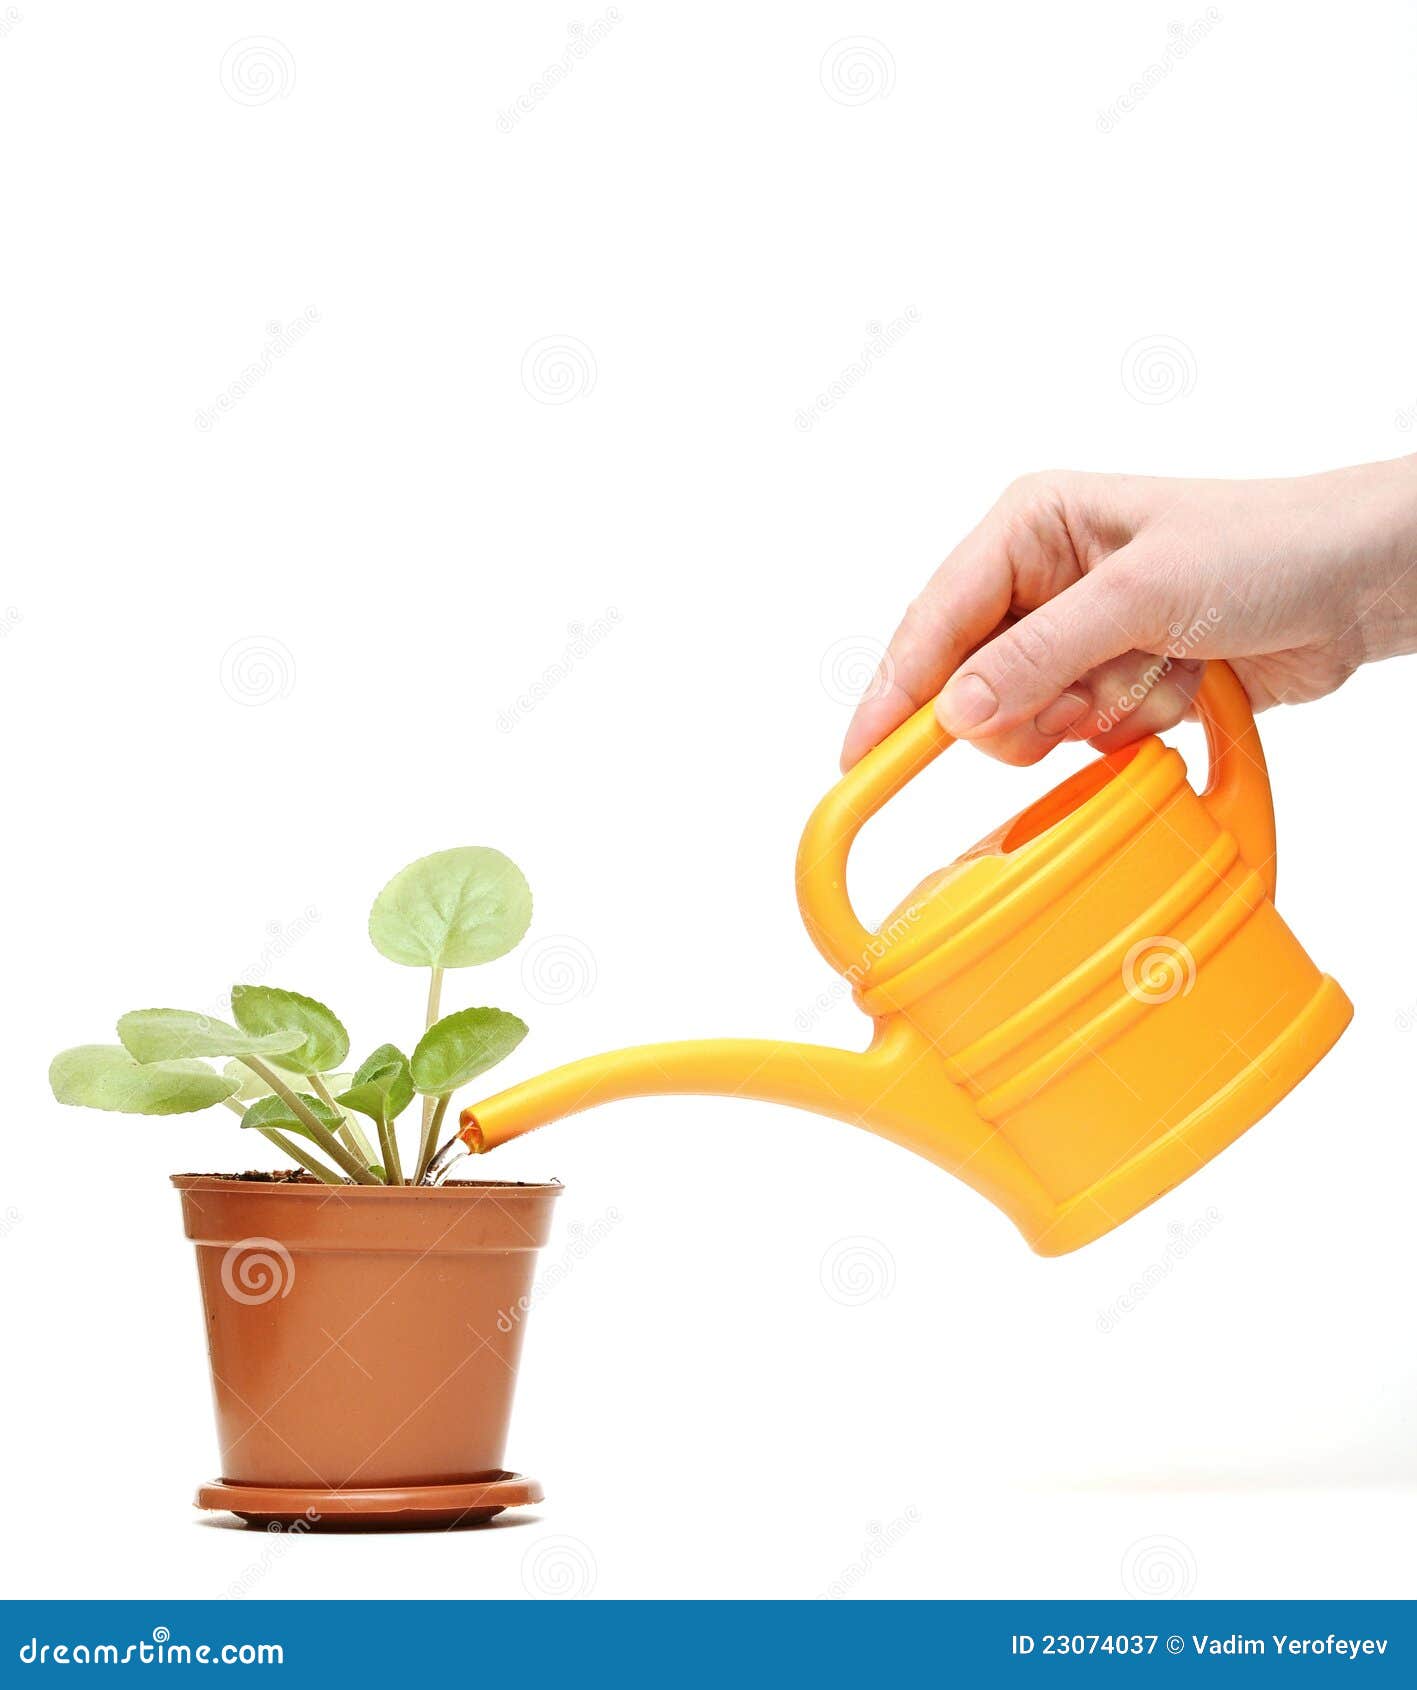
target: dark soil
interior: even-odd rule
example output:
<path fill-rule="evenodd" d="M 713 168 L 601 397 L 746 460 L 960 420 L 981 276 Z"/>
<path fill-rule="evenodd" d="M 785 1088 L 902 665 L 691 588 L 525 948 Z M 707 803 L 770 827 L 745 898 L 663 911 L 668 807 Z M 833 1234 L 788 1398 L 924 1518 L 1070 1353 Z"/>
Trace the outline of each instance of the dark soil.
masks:
<path fill-rule="evenodd" d="M 302 1169 L 273 1171 L 250 1170 L 242 1173 L 215 1172 L 178 1174 L 178 1178 L 204 1178 L 228 1181 L 274 1184 L 297 1184 L 315 1186 L 323 1183 Z M 443 1187 L 486 1186 L 521 1187 L 542 1183 L 557 1183 L 554 1179 L 546 1182 L 531 1182 L 479 1179 L 475 1180 L 449 1179 L 443 1182 Z M 415 1189 L 406 1185 L 390 1189 Z"/>

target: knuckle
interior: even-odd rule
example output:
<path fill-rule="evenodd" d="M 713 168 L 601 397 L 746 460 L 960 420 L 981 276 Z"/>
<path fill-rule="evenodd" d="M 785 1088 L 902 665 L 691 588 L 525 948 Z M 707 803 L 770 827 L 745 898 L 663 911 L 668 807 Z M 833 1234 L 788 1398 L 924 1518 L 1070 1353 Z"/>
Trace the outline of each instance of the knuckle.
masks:
<path fill-rule="evenodd" d="M 1055 645 L 1051 618 L 1044 611 L 1039 609 L 1015 625 L 1003 643 L 1007 653 L 1004 666 L 1006 672 L 1018 673 L 1031 678 L 1043 678 L 1050 675 Z"/>

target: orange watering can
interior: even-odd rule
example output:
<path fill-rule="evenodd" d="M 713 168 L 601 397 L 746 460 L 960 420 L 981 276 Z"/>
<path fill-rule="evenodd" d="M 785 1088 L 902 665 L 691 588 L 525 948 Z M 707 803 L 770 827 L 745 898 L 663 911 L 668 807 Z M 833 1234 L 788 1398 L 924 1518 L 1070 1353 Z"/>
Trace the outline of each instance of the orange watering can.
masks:
<path fill-rule="evenodd" d="M 592 1056 L 505 1090 L 461 1113 L 459 1134 L 437 1154 L 426 1177 L 436 1184 L 460 1155 L 487 1150 L 551 1120 L 623 1097 L 688 1093 L 731 1095 L 789 1103 L 868 1128 L 945 1167 L 1004 1210 L 1039 1254 L 1058 1255 L 1097 1239 L 1192 1174 L 1281 1100 L 1336 1042 L 1353 1011 L 1340 986 L 1317 969 L 1274 907 L 1275 824 L 1265 761 L 1245 691 L 1226 664 L 1211 662 L 1196 696 L 1210 754 L 1210 784 L 1197 795 L 1180 754 L 1153 736 L 1099 758 L 917 887 L 873 932 L 862 924 L 846 895 L 847 856 L 861 825 L 952 742 L 928 704 L 867 755 L 818 804 L 803 833 L 795 870 L 799 904 L 811 938 L 875 1024 L 865 1052 L 767 1040 L 720 1039 L 648 1045 Z"/>

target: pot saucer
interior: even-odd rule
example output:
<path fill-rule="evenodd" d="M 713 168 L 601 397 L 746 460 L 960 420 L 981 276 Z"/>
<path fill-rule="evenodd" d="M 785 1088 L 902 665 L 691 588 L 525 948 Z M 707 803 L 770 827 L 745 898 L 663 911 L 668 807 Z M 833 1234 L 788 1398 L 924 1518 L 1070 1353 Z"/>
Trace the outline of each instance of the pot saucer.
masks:
<path fill-rule="evenodd" d="M 509 1508 L 540 1502 L 545 1494 L 539 1482 L 514 1473 L 498 1472 L 474 1480 L 442 1484 L 369 1488 L 302 1486 L 273 1487 L 215 1481 L 198 1488 L 194 1506 L 204 1510 L 233 1512 L 248 1524 L 268 1528 L 282 1527 L 320 1531 L 438 1528 L 482 1524 Z"/>

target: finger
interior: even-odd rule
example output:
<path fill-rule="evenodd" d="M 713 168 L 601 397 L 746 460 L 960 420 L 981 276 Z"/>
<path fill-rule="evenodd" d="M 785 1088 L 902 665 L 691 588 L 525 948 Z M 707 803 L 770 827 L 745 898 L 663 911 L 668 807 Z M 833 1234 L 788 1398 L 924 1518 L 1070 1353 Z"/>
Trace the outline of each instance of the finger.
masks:
<path fill-rule="evenodd" d="M 1035 718 L 1072 683 L 1100 665 L 1147 641 L 1121 572 L 1105 564 L 1058 593 L 973 654 L 950 679 L 938 704 L 942 724 L 956 737 L 992 737 Z"/>
<path fill-rule="evenodd" d="M 1072 730 L 1079 728 L 1086 732 L 1095 712 L 1085 683 L 1076 683 L 1050 704 L 1032 721 L 993 735 L 975 738 L 971 743 L 978 749 L 997 760 L 1013 766 L 1029 766 L 1039 761 L 1058 745 L 1079 736 Z"/>
<path fill-rule="evenodd" d="M 849 769 L 860 757 L 938 692 L 967 653 L 994 633 L 1008 612 L 1013 590 L 1013 573 L 1003 535 L 1003 517 L 997 506 L 952 552 L 908 608 L 889 645 L 876 677 L 849 724 L 841 755 L 842 769 Z"/>
<path fill-rule="evenodd" d="M 1093 726 L 1098 720 L 1108 722 L 1102 730 L 1088 735 L 1088 742 L 1097 750 L 1107 752 L 1119 749 L 1148 735 L 1166 731 L 1187 717 L 1200 679 L 1200 667 L 1172 665 L 1166 674 L 1148 689 L 1142 700 L 1115 720 L 1109 720 L 1104 712 L 1093 718 Z M 1079 726 L 1084 729 L 1089 725 L 1085 719 Z"/>

